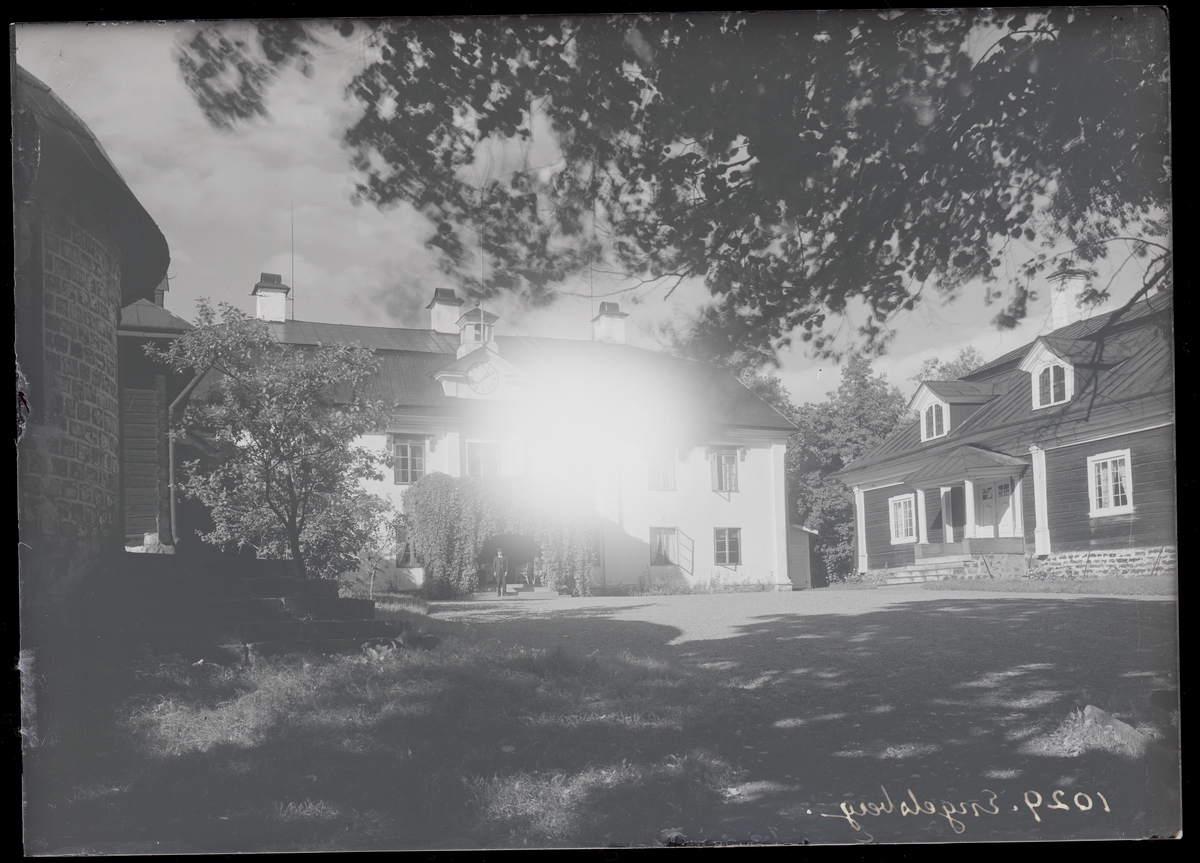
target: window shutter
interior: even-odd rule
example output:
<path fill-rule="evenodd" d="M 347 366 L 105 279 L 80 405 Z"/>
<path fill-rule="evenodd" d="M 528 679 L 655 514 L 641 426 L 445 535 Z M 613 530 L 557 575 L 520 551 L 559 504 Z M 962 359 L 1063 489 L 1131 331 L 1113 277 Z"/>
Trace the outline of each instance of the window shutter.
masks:
<path fill-rule="evenodd" d="M 710 459 L 711 472 L 712 490 L 716 491 L 720 491 L 720 477 L 719 472 L 721 468 L 721 457 L 718 451 L 714 451 Z"/>
<path fill-rule="evenodd" d="M 401 484 L 402 480 L 401 463 L 400 458 L 399 447 L 394 436 L 389 436 L 389 446 L 393 459 L 393 464 L 394 484 Z"/>

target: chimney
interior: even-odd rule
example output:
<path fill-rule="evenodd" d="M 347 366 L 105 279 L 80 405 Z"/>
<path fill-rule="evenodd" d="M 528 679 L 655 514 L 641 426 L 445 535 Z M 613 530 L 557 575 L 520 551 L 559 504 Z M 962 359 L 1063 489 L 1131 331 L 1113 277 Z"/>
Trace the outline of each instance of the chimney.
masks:
<path fill-rule="evenodd" d="M 431 311 L 431 329 L 435 332 L 449 334 L 456 334 L 459 330 L 457 322 L 460 316 L 459 309 L 466 301 L 457 297 L 453 288 L 436 288 L 432 301 L 425 308 Z"/>
<path fill-rule="evenodd" d="M 1083 285 L 1074 285 L 1071 280 L 1064 280 L 1053 290 L 1051 316 L 1051 329 L 1056 330 L 1089 317 L 1091 309 L 1084 309 L 1079 302 Z"/>
<path fill-rule="evenodd" d="M 169 289 L 168 279 L 165 276 L 161 283 L 156 288 L 154 294 L 154 302 L 157 306 L 162 307 L 164 306 L 165 294 Z"/>
<path fill-rule="evenodd" d="M 601 302 L 599 314 L 592 319 L 593 327 L 593 340 L 615 344 L 625 344 L 625 319 L 630 315 L 620 311 L 618 303 L 612 302 Z"/>
<path fill-rule="evenodd" d="M 260 280 L 255 286 L 251 294 L 257 298 L 256 311 L 256 318 L 267 321 L 282 322 L 287 320 L 287 298 L 291 288 L 283 283 L 279 274 L 261 273 Z"/>

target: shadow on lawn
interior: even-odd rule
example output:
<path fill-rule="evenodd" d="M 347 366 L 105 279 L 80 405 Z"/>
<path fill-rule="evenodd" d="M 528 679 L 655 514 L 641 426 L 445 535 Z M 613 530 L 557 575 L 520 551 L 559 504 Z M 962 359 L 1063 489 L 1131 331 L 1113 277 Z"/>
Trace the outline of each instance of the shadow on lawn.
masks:
<path fill-rule="evenodd" d="M 839 842 L 864 840 L 919 841 L 1146 836 L 1179 828 L 1178 780 L 1158 761 L 1092 751 L 1073 757 L 1042 745 L 1073 709 L 1091 703 L 1136 722 L 1147 715 L 1149 691 L 1176 686 L 1175 604 L 1098 598 L 1039 599 L 909 601 L 855 615 L 807 613 L 793 597 L 794 612 L 749 617 L 728 637 L 671 644 L 682 632 L 652 620 L 654 604 L 567 606 L 529 616 L 515 609 L 429 624 L 449 641 L 432 653 L 402 653 L 380 664 L 344 659 L 227 670 L 173 666 L 137 680 L 110 668 L 109 693 L 132 692 L 111 731 L 41 750 L 27 775 L 27 833 L 48 850 L 87 841 L 174 840 L 208 850 L 454 846 L 650 844 L 675 827 L 690 839 Z M 857 815 L 855 832 L 838 804 L 882 803 L 886 787 L 894 812 Z M 960 834 L 940 807 L 973 801 L 991 809 L 958 817 Z M 909 788 L 939 814 L 900 815 Z M 1025 802 L 1025 791 L 1040 794 L 1039 822 Z M 1072 802 L 1081 791 L 1094 806 L 1085 812 Z M 1050 809 L 1058 789 L 1069 809 Z M 587 648 L 554 650 L 568 639 Z"/>
<path fill-rule="evenodd" d="M 1134 837 L 1169 834 L 1181 827 L 1177 758 L 1157 748 L 1142 758 L 1096 750 L 1074 753 L 1054 734 L 1073 711 L 1092 703 L 1137 725 L 1157 721 L 1165 745 L 1177 749 L 1176 727 L 1149 705 L 1151 691 L 1178 687 L 1175 603 L 1093 598 L 1062 600 L 1041 597 L 903 602 L 882 610 L 852 615 L 765 614 L 743 623 L 735 637 L 681 644 L 680 658 L 696 665 L 723 669 L 746 694 L 746 732 L 748 791 L 691 819 L 693 831 L 770 835 L 815 841 L 908 840 Z M 855 832 L 839 804 L 885 803 L 881 788 L 886 788 L 897 812 L 854 818 L 862 829 Z M 984 789 L 999 795 L 986 812 L 957 817 L 961 831 L 945 816 L 942 805 L 993 801 Z M 901 815 L 898 809 L 909 788 L 936 807 L 937 815 Z M 1065 797 L 1067 809 L 1049 809 Z M 1104 794 L 1110 813 L 1093 795 Z"/>

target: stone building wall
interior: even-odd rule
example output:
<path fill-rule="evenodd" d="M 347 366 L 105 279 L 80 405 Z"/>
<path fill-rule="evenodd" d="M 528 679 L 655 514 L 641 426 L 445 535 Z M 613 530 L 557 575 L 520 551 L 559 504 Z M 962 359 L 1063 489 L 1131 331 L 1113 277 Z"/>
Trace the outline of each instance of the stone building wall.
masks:
<path fill-rule="evenodd" d="M 1177 571 L 1177 548 L 1173 546 L 1160 546 L 1123 549 L 1105 549 L 1051 554 L 1044 560 L 1035 560 L 1034 565 L 1026 577 L 1033 579 L 1070 579 L 1136 577 L 1155 575 L 1175 575 Z"/>
<path fill-rule="evenodd" d="M 41 379 L 33 389 L 41 398 L 33 401 L 19 448 L 19 494 L 21 539 L 26 546 L 26 600 L 35 605 L 61 600 L 66 588 L 88 573 L 102 551 L 118 547 L 119 505 L 117 337 L 121 300 L 119 248 L 99 220 L 81 206 L 62 198 L 44 202 L 35 225 L 41 251 L 40 363 L 21 363 L 39 368 Z"/>

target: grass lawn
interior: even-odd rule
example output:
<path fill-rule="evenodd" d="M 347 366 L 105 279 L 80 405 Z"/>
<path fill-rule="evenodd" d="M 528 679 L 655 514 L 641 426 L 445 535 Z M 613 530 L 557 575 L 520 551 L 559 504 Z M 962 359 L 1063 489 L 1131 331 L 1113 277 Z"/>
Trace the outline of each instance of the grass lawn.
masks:
<path fill-rule="evenodd" d="M 412 597 L 378 596 L 377 615 L 441 637 L 437 649 L 221 666 L 173 657 L 108 657 L 91 645 L 38 653 L 43 745 L 25 751 L 26 849 L 41 854 L 71 849 L 116 852 L 120 844 L 178 843 L 209 852 L 645 845 L 673 842 L 850 842 L 863 840 L 838 814 L 846 800 L 867 800 L 882 787 L 952 802 L 1001 794 L 1004 814 L 970 823 L 965 839 L 1142 838 L 1175 822 L 1179 710 L 1155 708 L 1152 697 L 1178 691 L 1176 603 L 1161 598 L 1005 596 L 938 593 L 909 588 L 690 596 L 426 603 Z M 878 842 L 960 839 L 938 815 L 921 821 L 894 812 L 868 829 Z M 1146 763 L 1080 711 L 1092 704 L 1158 741 L 1154 764 Z M 1051 804 L 1055 790 L 1104 795 L 1112 810 L 1033 813 L 1023 800 L 1036 791 Z"/>
<path fill-rule="evenodd" d="M 98 842 L 171 841 L 210 851 L 305 850 L 574 844 L 655 843 L 657 835 L 630 835 L 629 825 L 669 822 L 672 814 L 716 795 L 736 778 L 732 767 L 700 746 L 706 727 L 734 706 L 720 690 L 698 693 L 664 665 L 630 656 L 600 659 L 557 650 L 512 649 L 497 653 L 452 640 L 432 652 L 399 650 L 374 661 L 363 656 L 283 660 L 229 668 L 162 657 L 122 663 L 89 660 L 92 695 L 102 691 L 105 703 L 58 724 L 57 739 L 27 755 L 27 835 L 36 854 Z"/>

